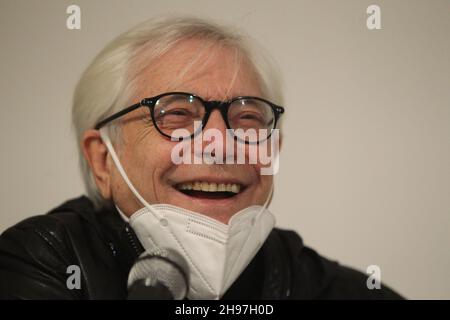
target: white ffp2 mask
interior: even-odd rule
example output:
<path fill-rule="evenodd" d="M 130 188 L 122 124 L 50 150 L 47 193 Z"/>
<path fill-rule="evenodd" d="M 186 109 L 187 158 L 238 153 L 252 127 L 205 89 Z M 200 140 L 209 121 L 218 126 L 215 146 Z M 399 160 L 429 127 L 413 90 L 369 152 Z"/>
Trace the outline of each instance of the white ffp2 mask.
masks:
<path fill-rule="evenodd" d="M 101 136 L 119 172 L 130 189 L 144 207 L 133 214 L 129 220 L 130 224 L 144 248 L 149 251 L 158 248 L 171 248 L 181 254 L 189 265 L 189 291 L 187 295 L 189 299 L 219 299 L 233 283 L 254 257 L 275 225 L 275 218 L 266 208 L 269 197 L 264 206 L 254 205 L 240 211 L 232 216 L 228 224 L 224 224 L 214 219 L 201 214 L 172 205 L 162 204 L 150 205 L 136 190 L 127 176 L 104 129 L 100 129 Z"/>

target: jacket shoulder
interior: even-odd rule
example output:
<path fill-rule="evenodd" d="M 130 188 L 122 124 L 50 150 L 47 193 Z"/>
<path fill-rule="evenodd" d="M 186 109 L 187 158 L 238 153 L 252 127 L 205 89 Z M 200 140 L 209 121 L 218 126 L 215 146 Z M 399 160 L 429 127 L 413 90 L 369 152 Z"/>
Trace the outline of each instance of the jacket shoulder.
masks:
<path fill-rule="evenodd" d="M 276 229 L 278 235 L 284 244 L 291 259 L 292 287 L 292 292 L 291 297 L 294 299 L 404 299 L 399 294 L 387 286 L 382 284 L 380 289 L 369 289 L 367 285 L 368 275 L 361 272 L 355 269 L 342 265 L 338 262 L 327 258 L 321 255 L 313 249 L 304 245 L 301 237 L 294 231 L 288 230 Z"/>
<path fill-rule="evenodd" d="M 0 237 L 0 297 L 9 299 L 24 298 L 38 298 L 73 299 L 79 297 L 80 292 L 68 289 L 66 284 L 68 276 L 67 271 L 69 266 L 79 264 L 71 240 L 71 231 L 82 225 L 83 218 L 75 211 L 68 209 L 67 204 L 81 203 L 86 206 L 86 199 L 80 198 L 68 202 L 44 215 L 35 216 L 26 219 L 11 227 L 2 233 Z"/>
<path fill-rule="evenodd" d="M 26 219 L 9 228 L 2 233 L 0 237 L 0 249 L 7 251 L 13 251 L 10 249 L 23 249 L 15 252 L 26 253 L 32 256 L 37 256 L 43 254 L 44 248 L 48 251 L 54 252 L 56 257 L 65 262 L 71 262 L 70 252 L 68 244 L 70 241 L 70 233 L 84 225 L 88 225 L 84 221 L 94 219 L 91 210 L 84 210 L 83 215 L 75 207 L 87 209 L 90 202 L 86 197 L 81 197 L 66 202 L 43 215 L 37 215 Z"/>
<path fill-rule="evenodd" d="M 335 279 L 330 284 L 327 289 L 321 295 L 321 299 L 350 299 L 373 300 L 393 300 L 404 299 L 403 297 L 388 286 L 381 282 L 381 286 L 378 288 L 370 288 L 367 283 L 368 281 L 369 275 L 350 267 L 342 265 L 338 265 Z"/>

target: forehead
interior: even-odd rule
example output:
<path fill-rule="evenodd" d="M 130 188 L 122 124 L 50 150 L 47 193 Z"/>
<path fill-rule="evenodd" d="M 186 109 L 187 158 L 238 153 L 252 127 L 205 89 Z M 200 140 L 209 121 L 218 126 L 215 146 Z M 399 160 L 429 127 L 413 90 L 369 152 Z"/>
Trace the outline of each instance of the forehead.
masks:
<path fill-rule="evenodd" d="M 228 47 L 209 41 L 197 39 L 182 40 L 162 56 L 150 62 L 148 66 L 139 71 L 135 84 L 136 98 L 150 97 L 164 92 L 179 91 L 194 93 L 206 99 L 217 99 L 222 100 L 241 95 L 261 96 L 261 92 L 258 77 L 252 65 L 244 55 L 237 49 Z"/>

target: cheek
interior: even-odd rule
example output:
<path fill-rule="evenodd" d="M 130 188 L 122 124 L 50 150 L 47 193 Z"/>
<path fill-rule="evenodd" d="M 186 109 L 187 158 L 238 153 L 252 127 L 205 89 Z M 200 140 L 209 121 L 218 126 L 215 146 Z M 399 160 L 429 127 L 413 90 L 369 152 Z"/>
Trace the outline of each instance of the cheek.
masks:
<path fill-rule="evenodd" d="M 173 166 L 171 158 L 171 153 L 174 143 L 165 139 L 157 137 L 147 137 L 145 141 L 135 146 L 133 151 L 130 155 L 132 158 L 133 168 L 138 170 L 137 176 L 143 178 L 153 180 L 153 183 L 158 184 L 158 182 L 162 177 L 163 174 Z"/>
<path fill-rule="evenodd" d="M 276 172 L 278 170 L 268 170 L 275 167 L 276 167 L 279 153 L 279 150 L 273 151 L 273 146 L 269 143 L 264 142 L 258 146 L 252 146 L 246 145 L 245 148 L 246 161 L 251 165 L 256 174 L 263 176 L 263 177 L 267 175 L 272 171 Z"/>
<path fill-rule="evenodd" d="M 144 194 L 151 197 L 155 193 L 154 187 L 160 184 L 161 178 L 163 174 L 172 164 L 170 157 L 170 152 L 173 142 L 162 137 L 153 127 L 145 126 L 140 122 L 130 122 L 122 128 L 122 142 L 121 149 L 119 153 L 119 157 L 126 173 L 134 186 Z"/>
<path fill-rule="evenodd" d="M 144 198 L 151 203 L 156 202 L 160 202 L 161 194 L 165 192 L 165 173 L 169 171 L 173 166 L 170 155 L 172 147 L 172 141 L 154 141 L 159 140 L 148 137 L 139 143 L 129 148 L 124 156 L 124 168 L 133 185 Z M 124 190 L 118 190 L 131 196 L 131 192 L 126 185 Z"/>
<path fill-rule="evenodd" d="M 147 172 L 151 172 L 163 164 L 170 158 L 171 141 L 166 139 L 160 135 L 154 127 L 146 125 L 145 126 L 140 123 L 131 123 L 123 129 L 124 157 L 130 165 L 130 169 L 140 170 L 144 174 Z"/>

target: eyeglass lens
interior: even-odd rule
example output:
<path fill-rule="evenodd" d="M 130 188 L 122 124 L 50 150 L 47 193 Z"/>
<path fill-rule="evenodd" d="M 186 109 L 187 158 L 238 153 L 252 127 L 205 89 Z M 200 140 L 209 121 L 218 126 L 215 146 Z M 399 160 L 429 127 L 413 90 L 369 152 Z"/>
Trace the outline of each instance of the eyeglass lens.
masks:
<path fill-rule="evenodd" d="M 192 95 L 174 94 L 165 96 L 157 100 L 154 106 L 153 114 L 155 122 L 161 132 L 168 136 L 172 136 L 173 131 L 177 129 L 186 129 L 190 135 L 194 134 L 195 129 L 194 124 L 197 121 L 205 121 L 206 110 L 202 100 Z M 253 98 L 243 98 L 235 100 L 231 103 L 228 109 L 226 122 L 236 135 L 244 140 L 251 140 L 255 139 L 254 134 L 259 135 L 258 140 L 266 139 L 274 127 L 275 120 L 275 116 L 271 106 L 266 102 Z M 205 127 L 205 122 L 201 124 Z"/>

